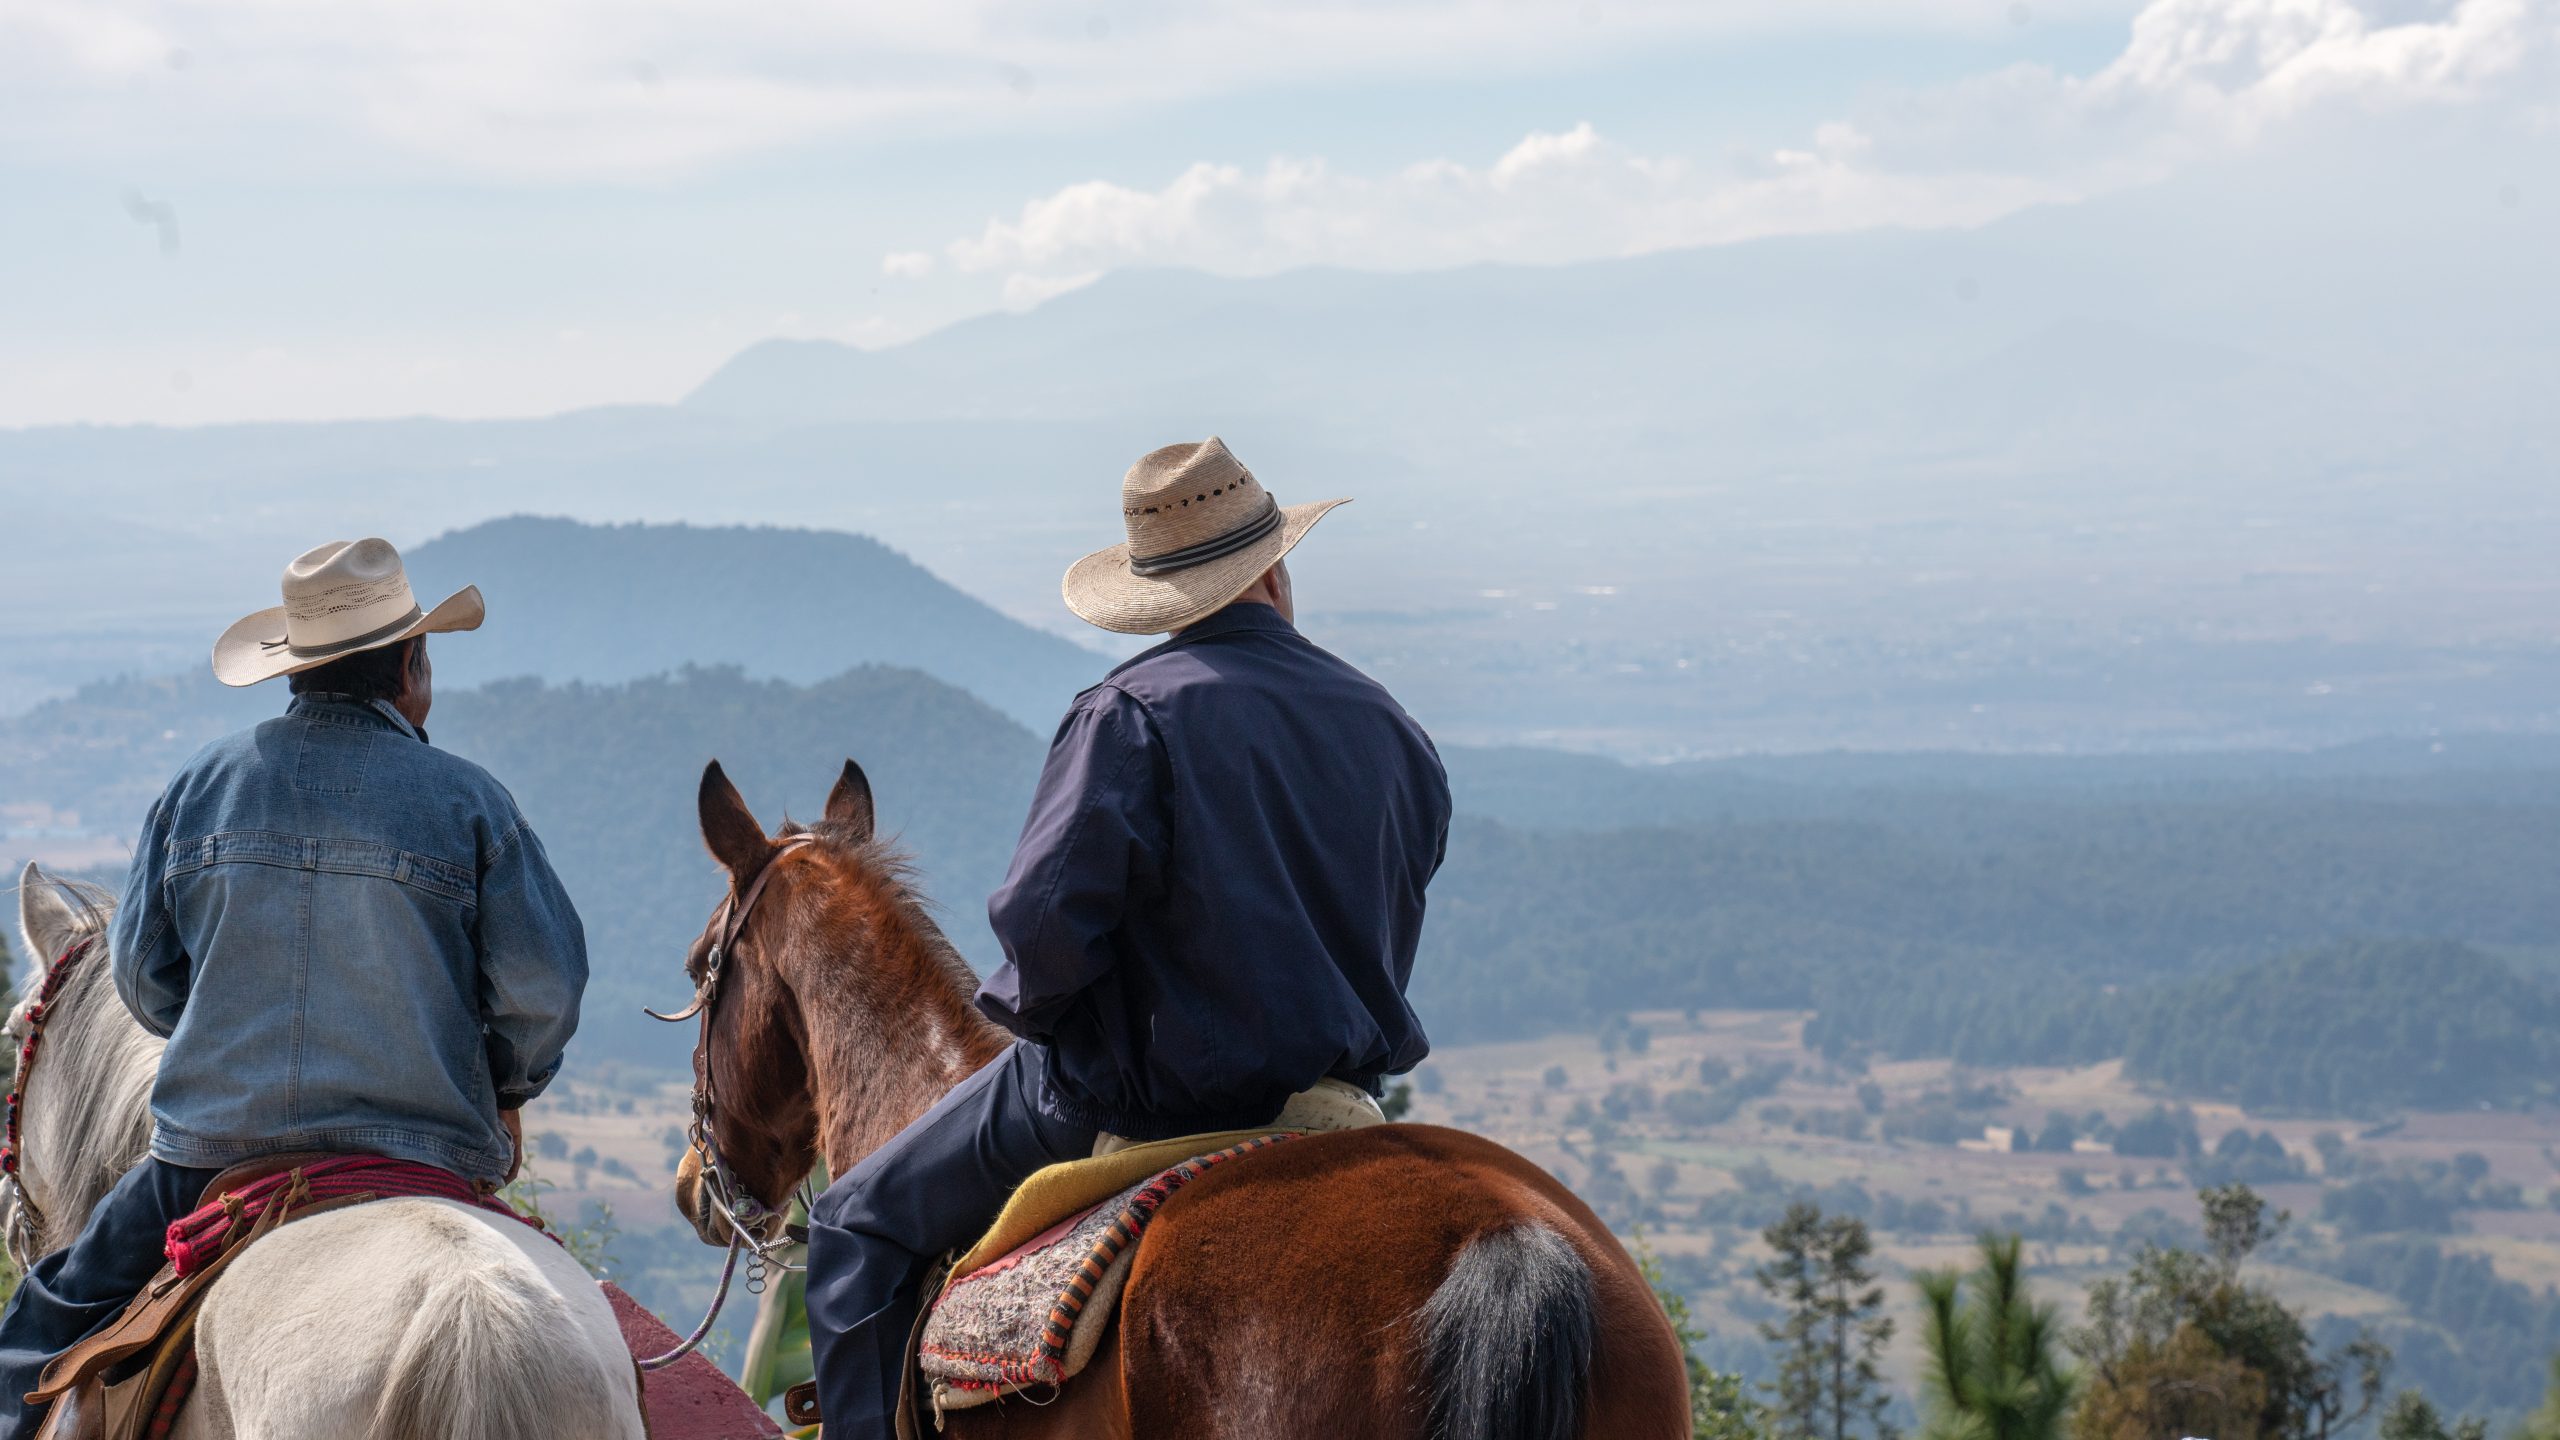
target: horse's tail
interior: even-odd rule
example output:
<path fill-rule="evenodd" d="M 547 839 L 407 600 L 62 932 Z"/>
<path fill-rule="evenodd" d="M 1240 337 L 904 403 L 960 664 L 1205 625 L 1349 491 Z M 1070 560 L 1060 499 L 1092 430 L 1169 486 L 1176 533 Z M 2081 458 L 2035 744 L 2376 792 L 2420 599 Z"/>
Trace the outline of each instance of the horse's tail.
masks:
<path fill-rule="evenodd" d="M 1559 1233 L 1534 1221 L 1484 1233 L 1461 1250 L 1422 1312 L 1430 1379 L 1431 1440 L 1575 1440 L 1580 1435 L 1594 1341 L 1596 1307 L 1591 1273 L 1578 1252 Z"/>
<path fill-rule="evenodd" d="M 628 1433 L 620 1418 L 628 1403 L 614 1394 L 582 1353 L 562 1342 L 580 1329 L 569 1305 L 534 1272 L 473 1256 L 440 1273 L 428 1284 L 391 1360 L 371 1431 L 371 1440 L 524 1440 L 538 1435 L 603 1439 Z"/>

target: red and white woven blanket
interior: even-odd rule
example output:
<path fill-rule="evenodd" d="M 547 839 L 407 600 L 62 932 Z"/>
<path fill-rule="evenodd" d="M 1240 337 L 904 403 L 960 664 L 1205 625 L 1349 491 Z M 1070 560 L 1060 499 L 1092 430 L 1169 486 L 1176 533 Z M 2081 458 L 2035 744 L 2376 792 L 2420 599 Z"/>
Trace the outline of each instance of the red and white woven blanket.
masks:
<path fill-rule="evenodd" d="M 1061 1222 L 1005 1256 L 950 1281 L 934 1304 L 919 1343 L 918 1364 L 932 1386 L 936 1411 L 962 1408 L 1025 1387 L 1059 1384 L 1082 1368 L 1107 1325 L 1140 1239 L 1168 1197 L 1210 1168 L 1291 1137 L 1267 1135 L 1187 1160 Z"/>
<path fill-rule="evenodd" d="M 412 1197 L 440 1198 L 476 1206 L 540 1229 L 540 1222 L 519 1212 L 456 1174 L 424 1164 L 372 1156 L 353 1155 L 314 1162 L 258 1180 L 229 1193 L 170 1224 L 163 1251 L 178 1275 L 191 1275 L 220 1256 L 236 1226 L 251 1227 L 288 1193 L 299 1173 L 308 1192 L 292 1202 L 297 1208 L 324 1201 L 360 1196 L 375 1198 Z"/>

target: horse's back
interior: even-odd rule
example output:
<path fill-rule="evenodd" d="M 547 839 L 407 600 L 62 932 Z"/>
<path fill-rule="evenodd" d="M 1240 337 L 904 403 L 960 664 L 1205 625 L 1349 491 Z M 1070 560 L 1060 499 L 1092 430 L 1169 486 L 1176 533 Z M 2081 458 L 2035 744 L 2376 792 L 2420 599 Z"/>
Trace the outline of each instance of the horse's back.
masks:
<path fill-rule="evenodd" d="M 1392 1124 L 1301 1138 L 1206 1173 L 1170 1198 L 1146 1235 L 1121 1302 L 1117 1386 L 1124 1386 L 1131 1434 L 1238 1437 L 1295 1434 L 1398 1440 L 1427 1433 L 1433 1396 L 1433 1301 L 1470 1245 L 1534 1225 L 1561 1239 L 1587 1275 L 1589 1364 L 1580 1389 L 1582 1436 L 1669 1440 L 1689 1434 L 1685 1369 L 1665 1318 L 1627 1254 L 1590 1210 L 1535 1164 L 1483 1137 L 1437 1127 Z M 1067 1389 L 1093 1383 L 1093 1369 Z"/>
<path fill-rule="evenodd" d="M 226 1430 L 267 1440 L 399 1440 L 414 1434 L 448 1440 L 634 1440 L 642 1434 L 635 1379 L 608 1302 L 590 1277 L 550 1237 L 517 1222 L 453 1201 L 402 1197 L 319 1214 L 282 1227 L 244 1252 L 209 1292 L 197 1332 L 202 1374 L 197 1403 Z"/>

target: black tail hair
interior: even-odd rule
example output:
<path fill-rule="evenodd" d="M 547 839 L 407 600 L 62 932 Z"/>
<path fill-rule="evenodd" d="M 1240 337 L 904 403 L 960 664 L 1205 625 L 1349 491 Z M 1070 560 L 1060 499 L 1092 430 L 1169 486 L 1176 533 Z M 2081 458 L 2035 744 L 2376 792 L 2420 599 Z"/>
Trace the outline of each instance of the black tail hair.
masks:
<path fill-rule="evenodd" d="M 1580 1434 L 1596 1324 L 1592 1277 L 1581 1257 L 1563 1237 L 1540 1223 L 1526 1222 L 1480 1235 L 1460 1252 L 1420 1316 L 1429 1356 L 1431 1440 L 1575 1440 Z"/>

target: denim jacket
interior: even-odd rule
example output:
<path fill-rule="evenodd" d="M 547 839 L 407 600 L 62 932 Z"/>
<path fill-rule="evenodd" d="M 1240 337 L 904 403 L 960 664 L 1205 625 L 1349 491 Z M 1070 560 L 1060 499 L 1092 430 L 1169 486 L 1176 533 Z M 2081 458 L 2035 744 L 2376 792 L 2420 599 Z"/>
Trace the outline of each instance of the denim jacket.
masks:
<path fill-rule="evenodd" d="M 470 1177 L 496 1179 L 511 1159 L 497 1111 L 523 1106 L 550 1082 L 574 1029 L 588 970 L 581 921 L 508 792 L 480 767 L 435 748 L 388 704 L 306 693 L 282 716 L 207 746 L 172 781 L 148 814 L 111 933 L 114 979 L 125 1004 L 146 1028 L 168 1039 L 154 1090 L 152 1154 L 168 1163 L 213 1169 L 269 1153 L 308 1149 L 362 1151 L 433 1164 Z"/>

